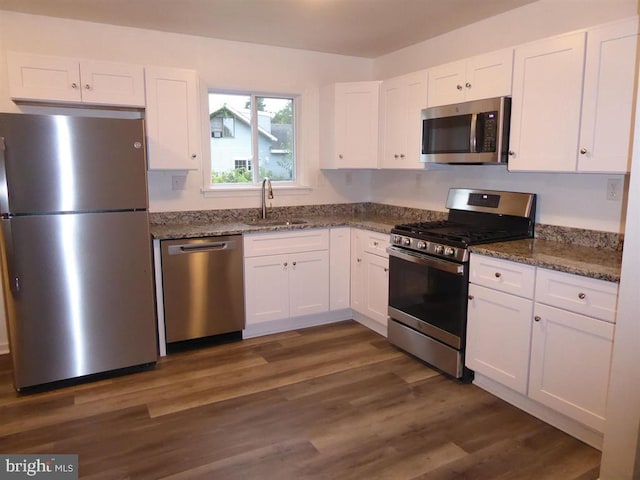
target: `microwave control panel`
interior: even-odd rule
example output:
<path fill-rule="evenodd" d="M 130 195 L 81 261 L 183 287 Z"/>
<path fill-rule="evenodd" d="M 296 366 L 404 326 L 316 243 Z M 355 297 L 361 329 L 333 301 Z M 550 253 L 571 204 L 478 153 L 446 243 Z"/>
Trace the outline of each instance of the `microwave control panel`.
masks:
<path fill-rule="evenodd" d="M 479 148 L 479 152 L 494 152 L 496 151 L 498 124 L 497 125 L 498 114 L 497 110 L 490 112 L 485 112 L 477 114 L 477 121 L 478 125 L 477 134 L 477 144 Z"/>

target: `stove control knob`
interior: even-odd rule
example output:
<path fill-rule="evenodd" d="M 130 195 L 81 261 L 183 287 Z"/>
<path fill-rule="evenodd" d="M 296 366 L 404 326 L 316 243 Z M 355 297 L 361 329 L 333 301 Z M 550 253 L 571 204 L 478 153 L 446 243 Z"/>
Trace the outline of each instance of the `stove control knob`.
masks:
<path fill-rule="evenodd" d="M 422 241 L 419 241 L 417 244 L 417 248 L 423 250 L 427 248 L 427 246 L 426 242 Z"/>
<path fill-rule="evenodd" d="M 444 246 L 440 245 L 436 245 L 435 249 L 435 253 L 441 255 L 444 253 Z"/>
<path fill-rule="evenodd" d="M 455 249 L 452 247 L 447 247 L 444 252 L 445 255 L 448 256 L 453 256 L 455 253 Z"/>
<path fill-rule="evenodd" d="M 393 243 L 396 244 L 401 244 L 402 240 L 402 237 L 399 235 L 394 235 L 393 239 Z"/>
<path fill-rule="evenodd" d="M 402 239 L 402 242 L 404 246 L 410 246 L 411 242 L 410 238 L 409 238 L 406 237 Z"/>

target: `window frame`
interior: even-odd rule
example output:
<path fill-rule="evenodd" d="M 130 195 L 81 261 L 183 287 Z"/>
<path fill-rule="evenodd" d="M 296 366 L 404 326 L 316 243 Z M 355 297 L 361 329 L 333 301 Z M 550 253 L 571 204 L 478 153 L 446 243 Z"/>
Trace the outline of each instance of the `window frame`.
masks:
<path fill-rule="evenodd" d="M 211 129 L 209 121 L 207 121 L 207 145 L 208 155 L 203 170 L 203 193 L 207 196 L 225 196 L 234 192 L 240 195 L 260 189 L 262 182 L 258 177 L 260 167 L 258 145 L 259 144 L 257 98 L 267 98 L 292 100 L 293 123 L 293 169 L 294 179 L 289 181 L 284 180 L 272 181 L 273 188 L 293 194 L 307 193 L 312 189 L 303 183 L 303 167 L 300 156 L 300 128 L 301 94 L 237 90 L 227 90 L 215 88 L 208 88 L 206 98 L 206 118 L 209 119 L 209 94 L 236 95 L 248 96 L 251 101 L 251 157 L 246 159 L 252 164 L 251 172 L 255 175 L 251 183 L 223 183 L 215 184 L 210 181 L 213 170 L 213 159 L 210 147 L 211 143 Z"/>

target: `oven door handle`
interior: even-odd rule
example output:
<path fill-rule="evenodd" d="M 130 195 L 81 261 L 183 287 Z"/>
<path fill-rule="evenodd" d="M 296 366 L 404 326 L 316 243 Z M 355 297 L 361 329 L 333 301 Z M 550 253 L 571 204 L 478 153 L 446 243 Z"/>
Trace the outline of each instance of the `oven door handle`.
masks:
<path fill-rule="evenodd" d="M 422 254 L 410 252 L 394 246 L 388 246 L 386 250 L 389 255 L 413 263 L 426 266 L 457 275 L 461 276 L 465 274 L 465 265 L 458 263 L 426 256 Z"/>

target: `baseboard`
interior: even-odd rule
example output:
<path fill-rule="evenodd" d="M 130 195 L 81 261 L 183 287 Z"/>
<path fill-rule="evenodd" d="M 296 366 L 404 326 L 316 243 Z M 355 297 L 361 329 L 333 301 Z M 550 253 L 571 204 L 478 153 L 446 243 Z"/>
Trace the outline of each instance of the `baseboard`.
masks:
<path fill-rule="evenodd" d="M 327 324 L 348 320 L 353 318 L 352 309 L 343 309 L 332 311 L 292 318 L 288 318 L 248 325 L 243 332 L 243 339 L 298 329 Z"/>
<path fill-rule="evenodd" d="M 381 323 L 355 311 L 352 311 L 352 318 L 361 324 L 381 335 L 387 338 L 387 326 L 382 324 Z"/>
<path fill-rule="evenodd" d="M 482 375 L 476 373 L 473 383 L 479 387 L 526 412 L 541 420 L 599 450 L 602 450 L 603 434 L 595 431 L 570 418 L 563 415 L 549 408 Z"/>

